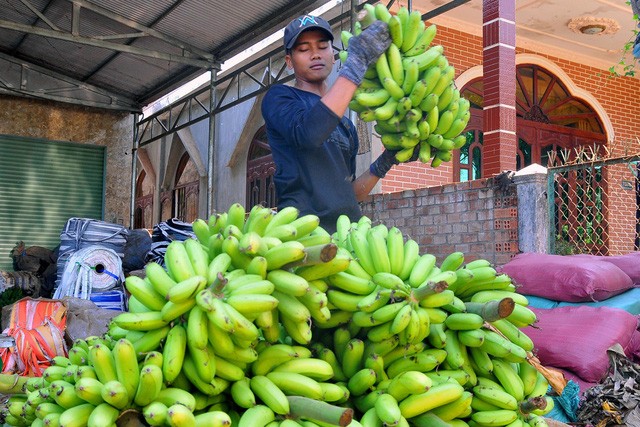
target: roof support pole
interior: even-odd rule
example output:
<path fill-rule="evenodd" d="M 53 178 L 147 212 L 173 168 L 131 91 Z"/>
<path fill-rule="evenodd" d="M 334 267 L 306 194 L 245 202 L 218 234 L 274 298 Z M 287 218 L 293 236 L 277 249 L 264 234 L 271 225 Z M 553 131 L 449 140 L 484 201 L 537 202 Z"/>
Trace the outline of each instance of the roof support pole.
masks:
<path fill-rule="evenodd" d="M 137 168 L 138 148 L 139 143 L 138 138 L 138 126 L 139 114 L 136 112 L 133 116 L 133 143 L 131 153 L 132 160 L 131 171 L 131 190 L 130 205 L 129 228 L 133 229 L 135 225 L 135 204 L 137 173 Z"/>
<path fill-rule="evenodd" d="M 216 155 L 215 157 L 216 145 L 216 119 L 215 110 L 217 102 L 216 89 L 217 74 L 220 68 L 219 65 L 210 69 L 209 104 L 208 152 L 207 175 L 207 199 L 206 220 L 210 217 L 217 206 L 216 197 L 218 191 L 217 184 L 217 173 L 215 165 Z"/>

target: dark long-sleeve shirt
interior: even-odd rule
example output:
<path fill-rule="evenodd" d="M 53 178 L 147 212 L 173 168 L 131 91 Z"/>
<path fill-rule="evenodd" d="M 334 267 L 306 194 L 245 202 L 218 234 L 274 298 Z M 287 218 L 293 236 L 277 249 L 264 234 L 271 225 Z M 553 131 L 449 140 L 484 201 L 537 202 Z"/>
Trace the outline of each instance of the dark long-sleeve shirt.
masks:
<path fill-rule="evenodd" d="M 360 218 L 361 213 L 352 185 L 355 175 L 358 138 L 354 124 L 346 117 L 339 117 L 320 101 L 320 96 L 285 85 L 276 85 L 269 90 L 262 101 L 262 113 L 266 123 L 267 136 L 276 167 L 274 179 L 278 201 L 278 208 L 293 206 L 298 208 L 302 214 L 317 214 L 320 218 L 322 227 L 331 232 L 335 231 L 336 220 L 340 214 L 347 214 L 354 222 Z"/>

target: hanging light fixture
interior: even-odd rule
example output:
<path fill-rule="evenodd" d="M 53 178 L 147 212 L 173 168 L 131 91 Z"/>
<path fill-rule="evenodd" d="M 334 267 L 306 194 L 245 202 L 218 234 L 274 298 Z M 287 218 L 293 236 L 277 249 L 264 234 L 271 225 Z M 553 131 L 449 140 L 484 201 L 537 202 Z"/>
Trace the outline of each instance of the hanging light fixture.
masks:
<path fill-rule="evenodd" d="M 579 17 L 570 19 L 567 25 L 574 33 L 589 35 L 595 35 L 614 34 L 620 29 L 620 25 L 614 19 L 606 18 L 602 18 L 586 16 L 587 17 Z"/>

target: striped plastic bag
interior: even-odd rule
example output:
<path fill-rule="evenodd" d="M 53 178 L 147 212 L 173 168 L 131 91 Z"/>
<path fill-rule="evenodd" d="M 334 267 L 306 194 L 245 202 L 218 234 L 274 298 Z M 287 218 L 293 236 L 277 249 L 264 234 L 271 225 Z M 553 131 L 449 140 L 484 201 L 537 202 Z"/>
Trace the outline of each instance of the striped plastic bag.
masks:
<path fill-rule="evenodd" d="M 3 363 L 2 373 L 16 373 L 26 376 L 41 376 L 43 371 L 50 365 L 54 356 L 67 356 L 67 349 L 64 337 L 67 309 L 63 302 L 58 300 L 24 298 L 12 305 L 9 327 L 2 332 L 14 338 L 15 346 L 0 349 L 0 357 Z"/>

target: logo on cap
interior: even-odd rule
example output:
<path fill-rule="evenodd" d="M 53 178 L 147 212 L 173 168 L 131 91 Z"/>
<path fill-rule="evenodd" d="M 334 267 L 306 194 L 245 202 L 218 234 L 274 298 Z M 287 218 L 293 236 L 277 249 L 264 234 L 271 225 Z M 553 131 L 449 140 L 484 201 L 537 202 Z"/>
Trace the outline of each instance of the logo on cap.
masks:
<path fill-rule="evenodd" d="M 311 24 L 315 25 L 319 25 L 315 18 L 315 17 L 309 15 L 305 15 L 297 19 L 301 22 L 300 23 L 299 27 L 302 27 Z"/>

